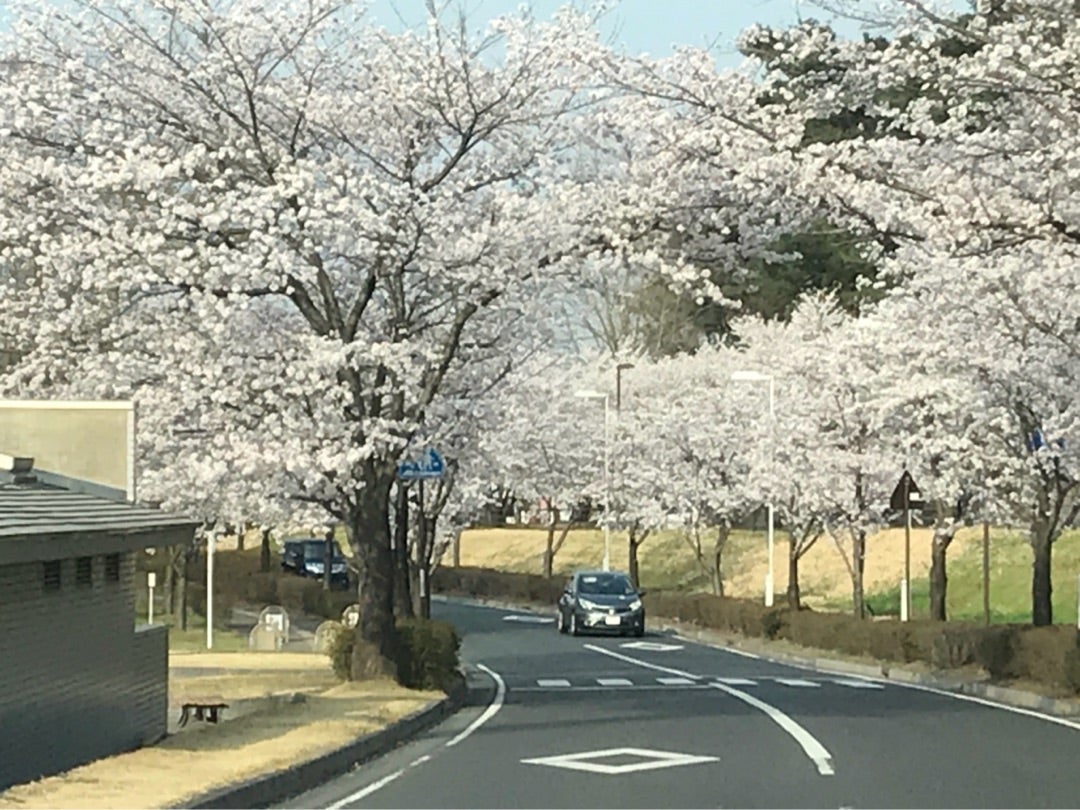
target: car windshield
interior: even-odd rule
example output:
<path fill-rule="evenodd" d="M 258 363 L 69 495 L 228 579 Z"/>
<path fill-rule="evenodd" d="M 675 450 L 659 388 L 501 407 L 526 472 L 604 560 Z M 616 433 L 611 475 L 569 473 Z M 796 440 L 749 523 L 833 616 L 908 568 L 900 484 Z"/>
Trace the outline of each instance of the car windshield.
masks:
<path fill-rule="evenodd" d="M 630 595 L 636 592 L 628 577 L 620 574 L 590 574 L 579 578 L 578 591 L 583 594 L 604 595 Z"/>
<path fill-rule="evenodd" d="M 304 557 L 308 560 L 322 560 L 325 553 L 325 541 L 316 541 L 310 542 L 304 544 Z M 333 555 L 336 560 L 342 557 L 342 553 L 340 548 L 336 541 L 333 543 Z"/>

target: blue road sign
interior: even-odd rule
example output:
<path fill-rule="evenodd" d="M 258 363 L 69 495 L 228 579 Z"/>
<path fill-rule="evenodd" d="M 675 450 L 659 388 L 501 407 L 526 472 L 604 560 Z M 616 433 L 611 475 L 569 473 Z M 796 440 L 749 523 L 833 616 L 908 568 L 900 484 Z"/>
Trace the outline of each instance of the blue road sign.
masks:
<path fill-rule="evenodd" d="M 404 461 L 398 464 L 398 479 L 407 480 L 438 479 L 445 475 L 445 462 L 439 453 L 432 447 L 423 458 L 417 461 Z"/>

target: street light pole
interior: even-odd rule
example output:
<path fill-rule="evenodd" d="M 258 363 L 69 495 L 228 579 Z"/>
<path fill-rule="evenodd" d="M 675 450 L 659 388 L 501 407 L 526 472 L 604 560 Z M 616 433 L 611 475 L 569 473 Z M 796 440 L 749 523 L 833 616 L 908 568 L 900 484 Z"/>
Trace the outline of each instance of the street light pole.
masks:
<path fill-rule="evenodd" d="M 768 382 L 768 401 L 770 430 L 769 443 L 770 459 L 774 455 L 775 425 L 775 400 L 774 377 L 760 372 L 750 371 L 736 371 L 731 374 L 732 381 L 753 382 Z M 771 495 L 766 505 L 767 511 L 767 548 L 768 564 L 765 582 L 764 604 L 768 607 L 774 606 L 774 506 Z"/>
<path fill-rule="evenodd" d="M 611 497 L 610 468 L 610 447 L 609 426 L 610 396 L 606 393 L 583 390 L 575 393 L 575 397 L 590 399 L 602 399 L 604 404 L 603 461 L 603 480 L 605 496 L 603 521 L 604 543 L 603 570 L 610 571 L 610 519 Z"/>
<path fill-rule="evenodd" d="M 610 571 L 610 529 L 611 495 L 610 450 L 610 435 L 609 397 L 605 394 L 604 399 L 604 485 L 605 493 L 604 516 L 604 545 L 603 570 Z"/>

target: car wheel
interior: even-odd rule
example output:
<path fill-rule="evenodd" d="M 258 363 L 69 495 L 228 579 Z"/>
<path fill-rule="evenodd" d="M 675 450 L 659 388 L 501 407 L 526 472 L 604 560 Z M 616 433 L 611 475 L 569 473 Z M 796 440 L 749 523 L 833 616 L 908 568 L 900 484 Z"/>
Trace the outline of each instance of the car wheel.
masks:
<path fill-rule="evenodd" d="M 569 633 L 574 636 L 580 635 L 580 629 L 578 625 L 577 617 L 576 613 L 572 611 L 570 615 Z"/>

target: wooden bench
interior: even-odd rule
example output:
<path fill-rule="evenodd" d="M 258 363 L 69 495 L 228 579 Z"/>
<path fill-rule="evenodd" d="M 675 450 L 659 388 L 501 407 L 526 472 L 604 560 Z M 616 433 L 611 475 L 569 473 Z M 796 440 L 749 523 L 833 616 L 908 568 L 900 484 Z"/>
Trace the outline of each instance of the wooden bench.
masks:
<path fill-rule="evenodd" d="M 217 723 L 219 720 L 219 713 L 224 709 L 228 707 L 228 703 L 210 703 L 188 702 L 182 704 L 181 715 L 179 721 L 179 726 L 182 727 L 186 725 L 193 712 L 195 720 Z"/>

